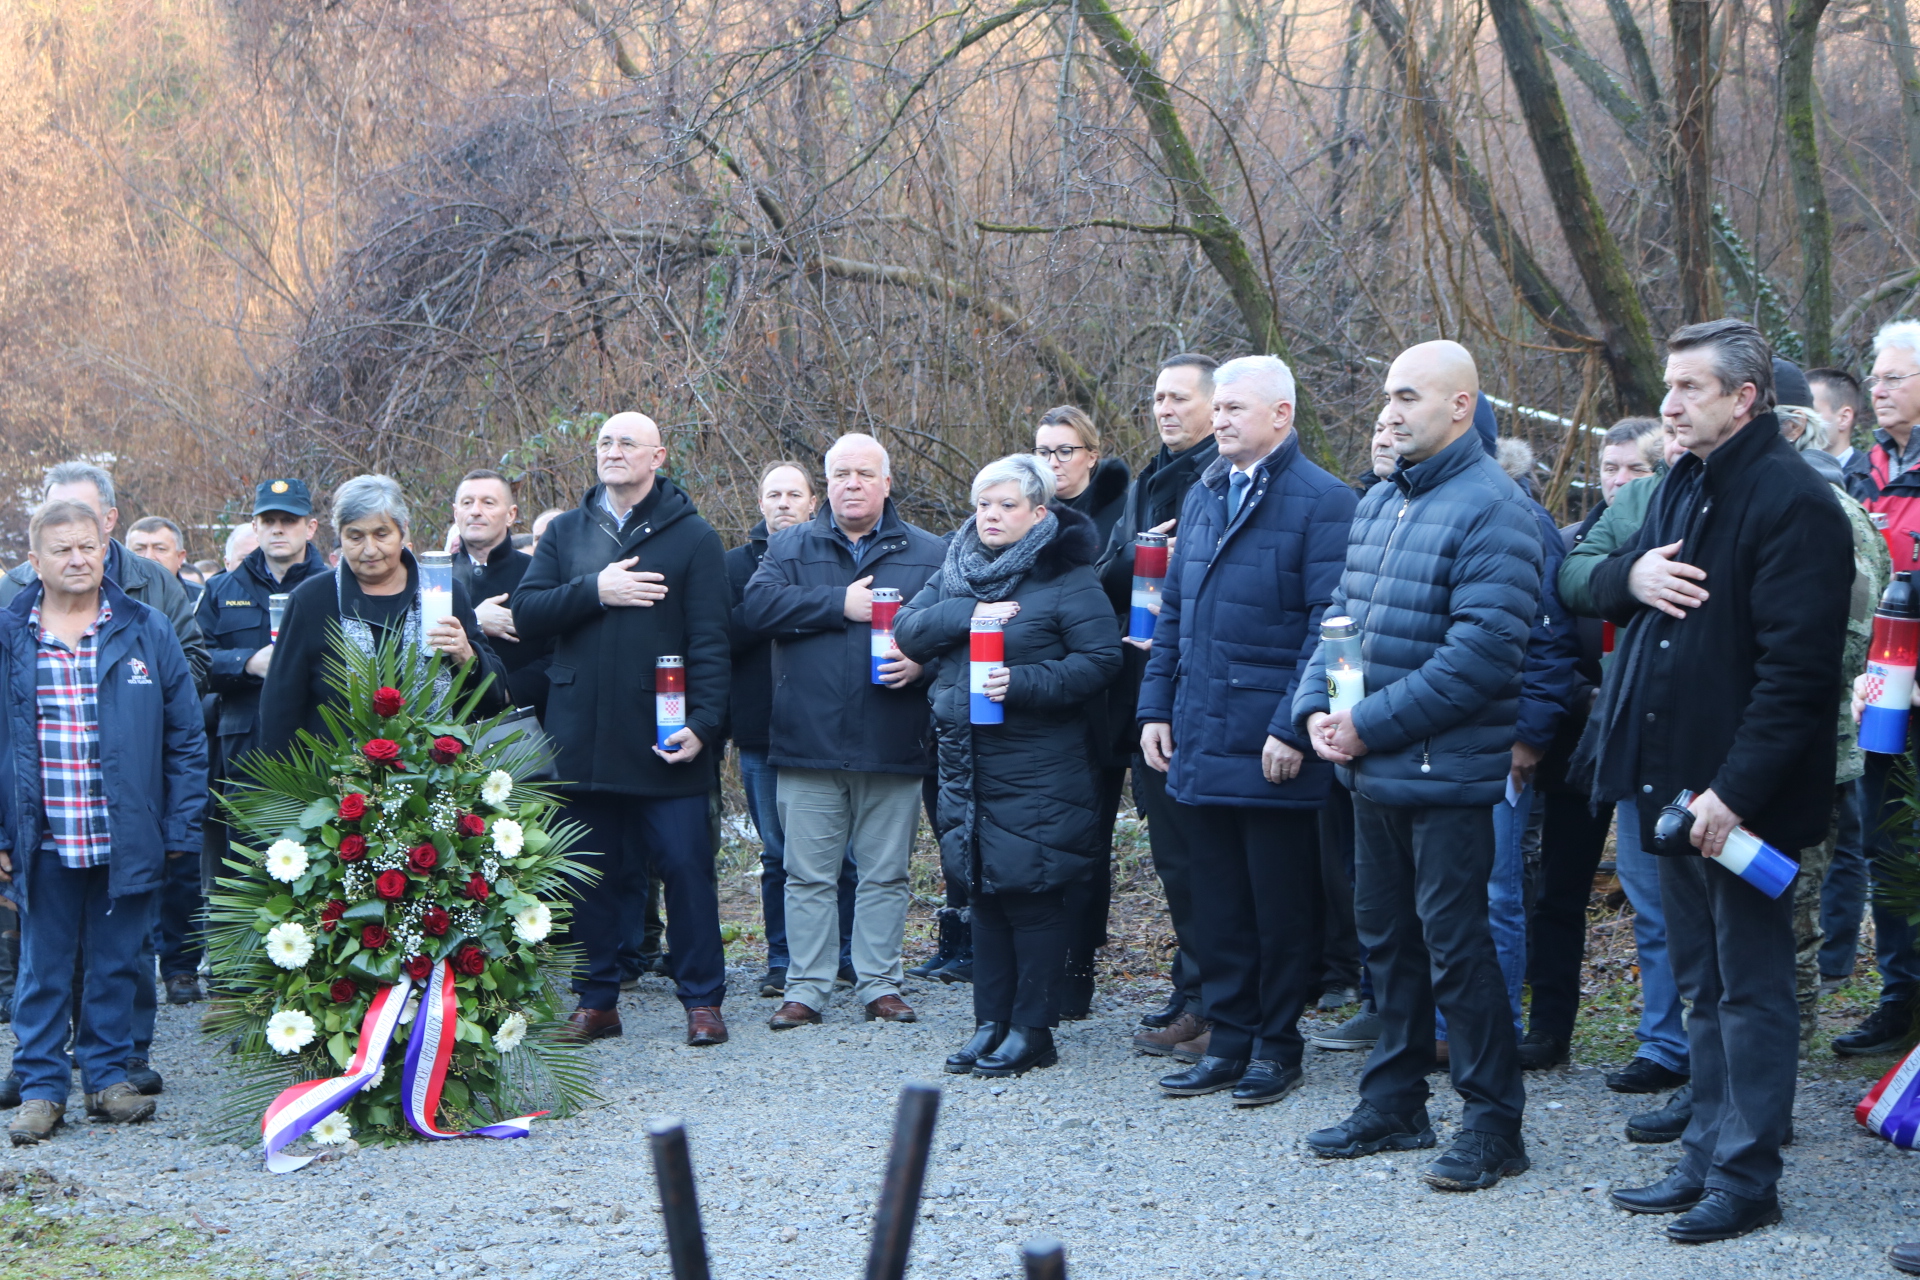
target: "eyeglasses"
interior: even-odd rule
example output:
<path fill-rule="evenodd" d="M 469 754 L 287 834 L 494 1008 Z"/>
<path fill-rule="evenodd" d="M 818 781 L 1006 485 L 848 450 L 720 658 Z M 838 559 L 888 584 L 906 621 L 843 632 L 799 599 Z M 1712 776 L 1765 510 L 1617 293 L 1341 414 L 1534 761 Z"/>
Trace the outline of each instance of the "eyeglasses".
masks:
<path fill-rule="evenodd" d="M 1073 446 L 1043 447 L 1034 449 L 1034 455 L 1044 461 L 1050 462 L 1057 457 L 1061 462 L 1070 461 L 1075 453 L 1090 449 L 1090 446 L 1077 445 Z"/>
<path fill-rule="evenodd" d="M 1893 389 L 1909 379 L 1920 376 L 1920 372 L 1898 375 L 1873 375 L 1865 379 L 1865 386 L 1870 390 L 1882 387 Z"/>

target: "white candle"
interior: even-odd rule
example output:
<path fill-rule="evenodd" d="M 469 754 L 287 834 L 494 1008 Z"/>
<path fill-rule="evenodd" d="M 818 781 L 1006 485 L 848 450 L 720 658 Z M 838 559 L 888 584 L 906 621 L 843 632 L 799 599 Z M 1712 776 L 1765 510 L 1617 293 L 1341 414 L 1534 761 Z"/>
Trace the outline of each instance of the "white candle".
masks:
<path fill-rule="evenodd" d="M 1349 667 L 1330 667 L 1326 671 L 1331 712 L 1350 711 L 1365 695 L 1363 672 L 1358 669 Z"/>
<path fill-rule="evenodd" d="M 421 589 L 421 619 L 423 648 L 433 652 L 429 637 L 433 629 L 442 619 L 453 616 L 452 593 L 450 589 L 428 588 Z"/>

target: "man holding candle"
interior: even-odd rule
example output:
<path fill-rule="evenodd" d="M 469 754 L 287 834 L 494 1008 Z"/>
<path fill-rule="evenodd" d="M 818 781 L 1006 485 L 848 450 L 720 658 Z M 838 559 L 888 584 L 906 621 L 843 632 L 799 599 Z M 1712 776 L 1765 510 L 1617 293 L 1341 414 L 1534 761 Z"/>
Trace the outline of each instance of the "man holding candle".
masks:
<path fill-rule="evenodd" d="M 554 517 L 510 602 L 515 628 L 523 643 L 554 644 L 544 728 L 555 743 L 568 816 L 589 828 L 578 857 L 602 872 L 600 881 L 576 896 L 571 939 L 585 953 L 572 987 L 581 1001 L 570 1022 L 573 1034 L 588 1039 L 619 1035 L 620 948 L 630 926 L 644 912 L 648 868 L 664 883 L 672 973 L 687 1019 L 687 1044 L 720 1045 L 729 1035 L 720 1012 L 726 982 L 707 807 L 715 751 L 723 744 L 730 681 L 729 600 L 722 543 L 682 488 L 658 473 L 668 457 L 658 427 L 645 415 L 626 411 L 607 418 L 595 441 L 598 482 L 577 507 Z M 670 656 L 683 659 L 685 725 L 657 744 L 655 716 L 658 659 Z"/>
<path fill-rule="evenodd" d="M 818 1022 L 833 987 L 839 950 L 838 882 L 845 858 L 852 856 L 858 873 L 853 930 L 854 997 L 869 1019 L 911 1023 L 917 1015 L 901 998 L 901 947 L 909 901 L 908 860 L 920 812 L 922 783 L 935 769 L 925 677 L 919 664 L 899 654 L 874 666 L 874 590 L 891 589 L 910 599 L 945 562 L 942 539 L 901 519 L 892 501 L 890 458 L 871 435 L 841 436 L 826 453 L 827 504 L 810 519 L 774 534 L 744 593 L 740 622 L 747 630 L 773 636 L 773 687 L 767 760 L 777 769 L 776 806 L 785 839 L 785 908 L 789 962 L 783 1002 L 768 1023 L 776 1031 Z"/>
<path fill-rule="evenodd" d="M 1352 489 L 1305 458 L 1292 424 L 1297 396 L 1291 370 L 1275 356 L 1252 356 L 1227 362 L 1215 372 L 1211 411 L 1219 455 L 1186 495 L 1137 711 L 1145 764 L 1166 776 L 1171 813 L 1189 851 L 1195 950 L 1211 1032 L 1205 1056 L 1158 1082 L 1166 1095 L 1189 1096 L 1231 1089 L 1236 1106 L 1257 1106 L 1281 1099 L 1303 1080 L 1299 1014 L 1318 995 L 1322 947 L 1318 812 L 1325 800 L 1333 769 L 1311 756 L 1292 710 L 1343 560 L 1355 499 Z"/>

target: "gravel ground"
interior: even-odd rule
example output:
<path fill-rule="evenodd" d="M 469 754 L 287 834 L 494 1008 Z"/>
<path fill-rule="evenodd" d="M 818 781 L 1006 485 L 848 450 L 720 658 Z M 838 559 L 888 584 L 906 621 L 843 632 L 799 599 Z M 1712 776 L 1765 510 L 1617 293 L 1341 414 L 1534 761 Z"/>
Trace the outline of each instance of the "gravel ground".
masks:
<path fill-rule="evenodd" d="M 1452 1196 L 1425 1188 L 1409 1155 L 1327 1163 L 1303 1153 L 1300 1134 L 1346 1114 L 1359 1057 L 1309 1049 L 1307 1086 L 1280 1105 L 1237 1113 L 1224 1097 L 1167 1100 L 1151 1087 L 1165 1061 L 1134 1055 L 1125 1042 L 1141 1001 L 1103 1001 L 1094 1018 L 1063 1030 L 1061 1066 L 1007 1082 L 941 1077 L 938 1062 L 971 1026 L 966 988 L 909 988 L 924 1021 L 910 1026 L 863 1023 L 843 992 L 824 1025 L 773 1035 L 761 1021 L 769 1001 L 734 999 L 732 1043 L 702 1052 L 681 1046 L 678 1009 L 660 978 L 623 999 L 627 1036 L 599 1045 L 605 1105 L 565 1122 L 540 1122 L 531 1140 L 368 1148 L 281 1179 L 262 1172 L 256 1154 L 202 1140 L 223 1083 L 218 1060 L 194 1035 L 199 1008 L 164 1008 L 156 1063 L 168 1080 L 155 1123 L 123 1127 L 77 1124 L 40 1149 L 0 1151 L 0 1169 L 42 1169 L 79 1187 L 67 1210 L 184 1218 L 210 1263 L 226 1257 L 243 1274 L 249 1253 L 272 1276 L 666 1276 L 667 1267 L 642 1124 L 665 1113 L 687 1120 L 716 1276 L 852 1277 L 863 1270 L 867 1230 L 900 1085 L 922 1079 L 947 1084 L 911 1271 L 927 1278 L 1008 1276 L 1019 1242 L 1043 1232 L 1065 1240 L 1074 1274 L 1135 1277 L 1559 1276 L 1726 1277 L 1892 1274 L 1879 1256 L 1889 1242 L 1920 1233 L 1920 1168 L 1852 1123 L 1857 1080 L 1804 1078 L 1784 1185 L 1787 1223 L 1739 1242 L 1683 1249 L 1660 1236 L 1662 1220 L 1628 1217 L 1604 1203 L 1605 1188 L 1651 1181 L 1667 1168 L 1673 1148 L 1627 1146 L 1619 1137 L 1623 1118 L 1646 1103 L 1606 1092 L 1596 1067 L 1530 1075 L 1527 1136 L 1535 1168 L 1490 1192 Z M 1433 1107 L 1444 1138 L 1458 1110 L 1449 1095 Z"/>

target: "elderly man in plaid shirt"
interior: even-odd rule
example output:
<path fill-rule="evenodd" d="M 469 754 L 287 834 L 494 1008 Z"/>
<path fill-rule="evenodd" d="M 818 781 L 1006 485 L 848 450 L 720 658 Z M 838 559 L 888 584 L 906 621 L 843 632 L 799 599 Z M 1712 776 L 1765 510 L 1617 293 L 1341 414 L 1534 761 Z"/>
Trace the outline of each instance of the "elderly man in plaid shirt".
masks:
<path fill-rule="evenodd" d="M 137 963 L 167 856 L 196 851 L 207 790 L 205 735 L 189 664 L 169 620 L 104 580 L 107 534 L 96 511 L 80 503 L 50 500 L 32 518 L 30 562 L 39 578 L 0 611 L 0 674 L 7 686 L 0 720 L 0 888 L 20 909 L 22 966 L 14 1003 L 15 1068 L 22 1080 L 23 1103 L 7 1130 L 13 1145 L 31 1145 L 51 1137 L 64 1118 L 73 1064 L 65 1049 L 78 959 L 82 985 L 74 1043 L 89 1115 L 117 1123 L 146 1120 L 156 1105 L 126 1081 L 136 984 L 153 980 Z"/>

